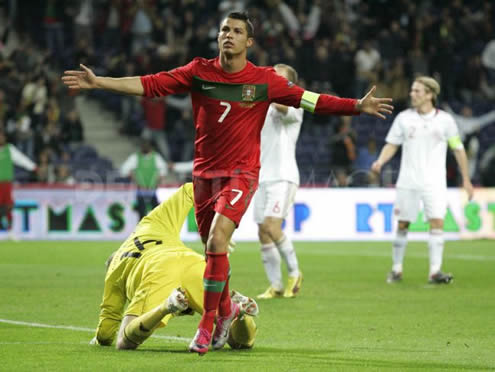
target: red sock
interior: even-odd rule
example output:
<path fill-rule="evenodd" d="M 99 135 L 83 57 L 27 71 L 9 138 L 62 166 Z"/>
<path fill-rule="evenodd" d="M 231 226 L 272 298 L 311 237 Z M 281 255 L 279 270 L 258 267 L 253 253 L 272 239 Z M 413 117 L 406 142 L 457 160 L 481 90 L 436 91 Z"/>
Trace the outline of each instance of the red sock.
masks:
<path fill-rule="evenodd" d="M 220 300 L 218 311 L 219 315 L 223 317 L 228 316 L 230 315 L 231 311 L 231 299 L 229 291 L 229 278 L 227 278 Z"/>
<path fill-rule="evenodd" d="M 213 329 L 213 326 L 217 310 L 228 276 L 229 268 L 229 263 L 227 253 L 216 253 L 206 252 L 208 257 L 203 280 L 204 284 L 204 310 L 202 318 L 199 324 L 199 328 L 203 328 L 207 330 L 211 333 Z"/>

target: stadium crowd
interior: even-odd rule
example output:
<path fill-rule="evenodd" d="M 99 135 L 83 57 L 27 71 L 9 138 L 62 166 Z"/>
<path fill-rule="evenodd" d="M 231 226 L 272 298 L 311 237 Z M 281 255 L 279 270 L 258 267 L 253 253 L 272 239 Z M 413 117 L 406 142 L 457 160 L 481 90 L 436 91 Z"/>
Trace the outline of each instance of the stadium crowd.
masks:
<path fill-rule="evenodd" d="M 432 75 L 442 83 L 440 102 L 447 103 L 455 111 L 476 116 L 489 111 L 495 99 L 495 6 L 489 1 L 478 0 L 430 1 L 385 0 L 375 1 L 353 0 L 226 0 L 218 1 L 196 0 L 11 0 L 1 2 L 0 57 L 0 128 L 6 132 L 9 140 L 39 165 L 36 175 L 24 179 L 44 182 L 71 182 L 71 166 L 84 139 L 83 131 L 74 102 L 58 79 L 61 70 L 85 63 L 100 75 L 120 77 L 153 73 L 170 69 L 187 63 L 196 56 L 211 58 L 217 55 L 216 39 L 219 21 L 231 10 L 248 10 L 254 22 L 256 42 L 248 57 L 256 65 L 271 65 L 281 62 L 294 66 L 300 75 L 300 85 L 312 91 L 330 92 L 344 97 L 361 97 L 370 85 L 377 85 L 377 95 L 393 97 L 397 113 L 407 107 L 410 83 L 417 74 Z M 297 155 L 301 173 L 301 185 L 353 186 L 378 184 L 380 180 L 364 172 L 375 158 L 393 118 L 383 122 L 364 116 L 349 118 L 314 116 L 306 114 L 300 138 Z M 157 140 L 157 147 L 167 161 L 184 161 L 192 159 L 192 142 L 194 138 L 190 106 L 187 99 L 148 100 L 97 92 L 90 94 L 123 121 L 121 134 L 136 137 L 145 134 Z M 495 155 L 483 159 L 495 137 L 495 125 L 466 135 L 466 145 L 477 140 L 479 150 L 471 152 L 480 167 L 473 180 L 477 184 L 494 185 L 487 175 L 495 173 Z M 395 182 L 399 159 L 395 159 L 381 181 L 387 185 Z M 458 185 L 458 177 L 453 166 L 448 175 L 450 186 Z"/>

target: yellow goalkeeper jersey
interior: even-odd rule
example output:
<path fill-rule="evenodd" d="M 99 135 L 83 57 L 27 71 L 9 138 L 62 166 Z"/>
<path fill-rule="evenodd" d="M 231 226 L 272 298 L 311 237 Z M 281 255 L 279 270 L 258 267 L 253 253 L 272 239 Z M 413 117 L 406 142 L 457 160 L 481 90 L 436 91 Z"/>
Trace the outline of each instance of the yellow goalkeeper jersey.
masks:
<path fill-rule="evenodd" d="M 130 304 L 129 312 L 136 315 L 134 303 L 143 303 L 140 299 L 143 291 L 158 290 L 157 295 L 163 300 L 162 293 L 170 288 L 157 283 L 162 282 L 163 278 L 157 281 L 148 277 L 150 272 L 159 272 L 160 275 L 165 274 L 174 276 L 174 280 L 179 279 L 185 281 L 179 273 L 189 276 L 197 277 L 197 283 L 193 282 L 188 284 L 187 292 L 194 292 L 194 297 L 201 297 L 202 273 L 204 269 L 204 258 L 185 246 L 180 239 L 180 231 L 185 220 L 193 205 L 193 183 L 186 183 L 180 188 L 168 199 L 155 208 L 139 222 L 135 230 L 126 240 L 115 253 L 106 273 L 104 290 L 100 313 L 100 320 L 97 331 L 98 340 L 103 344 L 111 344 L 123 315 L 126 302 Z M 196 311 L 200 311 L 200 300 L 193 302 L 198 302 Z M 173 265 L 173 269 L 164 267 L 166 261 L 168 265 Z M 178 283 L 174 288 L 183 283 Z M 154 305 L 147 301 L 150 306 Z M 142 308 L 140 312 L 146 310 Z"/>

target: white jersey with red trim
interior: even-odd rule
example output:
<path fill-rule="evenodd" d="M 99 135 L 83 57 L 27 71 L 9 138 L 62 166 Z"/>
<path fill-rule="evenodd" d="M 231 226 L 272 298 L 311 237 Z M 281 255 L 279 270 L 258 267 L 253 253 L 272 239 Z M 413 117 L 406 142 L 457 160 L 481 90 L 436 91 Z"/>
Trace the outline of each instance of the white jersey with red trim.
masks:
<path fill-rule="evenodd" d="M 286 114 L 279 112 L 272 104 L 268 111 L 261 134 L 261 152 L 260 159 L 261 165 L 259 182 L 286 181 L 299 185 L 299 173 L 296 158 L 296 145 L 303 119 L 303 109 L 297 109 L 289 106 Z"/>
<path fill-rule="evenodd" d="M 446 163 L 447 147 L 450 141 L 453 149 L 463 148 L 462 142 L 455 139 L 459 137 L 458 129 L 452 116 L 444 111 L 435 109 L 426 114 L 421 114 L 415 109 L 408 109 L 401 112 L 395 119 L 386 138 L 386 142 L 396 145 L 402 145 L 402 153 L 399 177 L 396 186 L 401 188 L 421 190 L 428 189 L 446 189 Z"/>

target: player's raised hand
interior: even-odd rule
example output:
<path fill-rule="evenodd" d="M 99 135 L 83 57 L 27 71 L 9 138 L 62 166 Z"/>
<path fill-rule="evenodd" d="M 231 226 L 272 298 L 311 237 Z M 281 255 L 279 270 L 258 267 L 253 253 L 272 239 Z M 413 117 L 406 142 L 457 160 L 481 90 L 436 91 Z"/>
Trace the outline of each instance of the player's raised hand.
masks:
<path fill-rule="evenodd" d="M 394 107 L 388 103 L 392 103 L 392 98 L 379 98 L 372 96 L 376 89 L 376 86 L 373 86 L 364 97 L 360 99 L 356 107 L 359 111 L 384 119 L 386 118 L 384 114 L 391 114 Z"/>
<path fill-rule="evenodd" d="M 65 85 L 70 89 L 92 89 L 97 87 L 96 77 L 92 70 L 82 64 L 80 64 L 82 71 L 75 70 L 71 70 L 65 71 L 62 80 Z"/>

